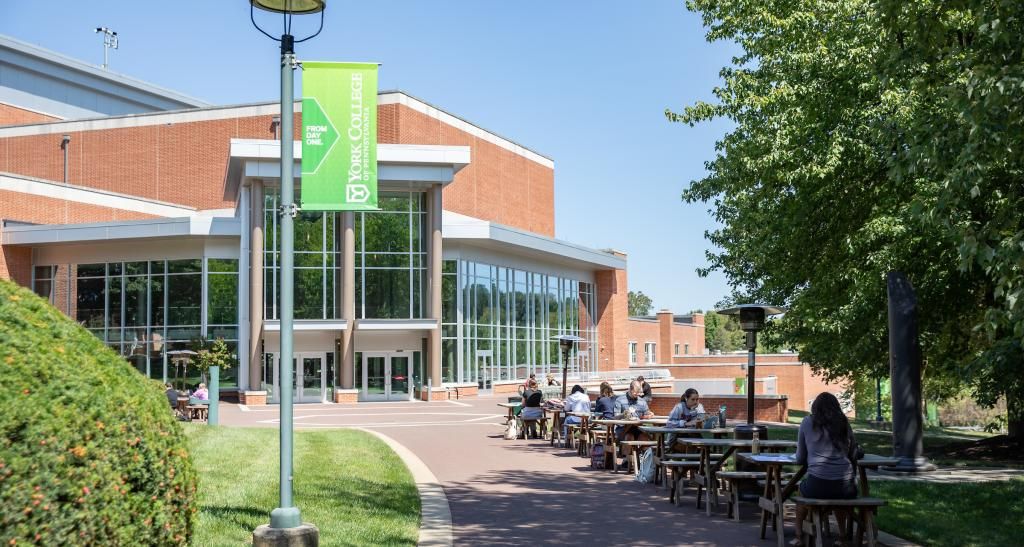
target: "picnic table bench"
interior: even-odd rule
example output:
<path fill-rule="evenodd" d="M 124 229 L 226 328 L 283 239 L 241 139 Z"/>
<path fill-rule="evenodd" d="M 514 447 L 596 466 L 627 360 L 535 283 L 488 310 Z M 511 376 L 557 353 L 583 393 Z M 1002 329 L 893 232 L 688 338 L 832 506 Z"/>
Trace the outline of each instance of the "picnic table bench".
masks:
<path fill-rule="evenodd" d="M 773 529 L 777 535 L 777 543 L 779 547 L 784 546 L 784 520 L 783 505 L 797 488 L 800 481 L 807 471 L 806 465 L 800 465 L 800 469 L 790 477 L 785 486 L 782 485 L 782 467 L 788 465 L 798 465 L 793 454 L 763 454 L 739 453 L 736 457 L 766 467 L 766 477 L 764 493 L 757 502 L 762 511 L 760 537 L 765 538 L 767 521 L 771 520 Z M 869 489 L 866 473 L 866 469 L 887 465 L 896 465 L 899 460 L 871 454 L 867 454 L 858 460 L 856 466 L 859 482 L 859 492 L 864 499 L 868 499 Z M 862 518 L 860 525 L 863 534 L 863 528 L 869 525 L 873 528 L 867 535 L 868 543 L 873 545 L 877 535 L 873 518 L 873 512 L 877 507 L 872 508 L 870 501 L 867 506 L 872 514 L 870 518 Z M 761 441 L 762 446 L 768 441 Z M 832 502 L 837 500 L 826 500 Z"/>

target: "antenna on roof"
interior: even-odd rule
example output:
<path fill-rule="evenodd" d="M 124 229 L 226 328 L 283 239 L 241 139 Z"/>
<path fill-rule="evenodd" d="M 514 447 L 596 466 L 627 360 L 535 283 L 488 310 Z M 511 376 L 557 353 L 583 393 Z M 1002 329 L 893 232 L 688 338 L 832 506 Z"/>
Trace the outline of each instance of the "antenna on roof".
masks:
<path fill-rule="evenodd" d="M 103 69 L 107 69 L 109 65 L 108 53 L 110 49 L 118 49 L 118 37 L 116 32 L 106 27 L 95 27 L 95 33 L 104 33 L 104 60 L 102 66 Z"/>

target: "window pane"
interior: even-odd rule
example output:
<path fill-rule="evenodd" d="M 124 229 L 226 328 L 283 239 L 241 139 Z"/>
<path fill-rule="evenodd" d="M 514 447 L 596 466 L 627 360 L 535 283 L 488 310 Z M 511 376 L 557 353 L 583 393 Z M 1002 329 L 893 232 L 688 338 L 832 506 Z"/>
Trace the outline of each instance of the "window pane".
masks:
<path fill-rule="evenodd" d="M 409 297 L 409 272 L 405 270 L 365 270 L 365 303 L 366 307 L 365 316 L 369 318 L 410 318 Z"/>
<path fill-rule="evenodd" d="M 164 325 L 165 317 L 164 297 L 166 280 L 164 274 L 155 274 L 150 278 L 151 308 L 151 325 L 158 326 Z M 162 263 L 152 262 L 151 267 L 159 263 L 162 271 Z"/>
<path fill-rule="evenodd" d="M 168 273 L 201 273 L 202 269 L 201 259 L 190 259 L 188 260 L 176 260 L 167 262 Z"/>
<path fill-rule="evenodd" d="M 202 277 L 198 275 L 168 275 L 167 280 L 168 300 L 167 319 L 168 325 L 201 325 L 201 317 Z M 169 266 L 174 262 L 169 262 Z"/>
<path fill-rule="evenodd" d="M 228 324 L 233 325 L 237 323 L 238 278 L 237 274 L 209 274 L 207 277 L 209 285 L 208 290 L 208 311 L 207 322 L 211 325 L 217 325 Z"/>
<path fill-rule="evenodd" d="M 223 272 L 238 273 L 238 259 L 214 259 L 212 258 L 207 260 L 208 266 L 208 272 Z"/>
<path fill-rule="evenodd" d="M 147 301 L 148 297 L 148 276 L 133 276 L 124 278 L 125 282 L 125 325 L 129 327 L 134 326 L 145 326 L 149 317 Z"/>
<path fill-rule="evenodd" d="M 104 327 L 105 300 L 105 279 L 101 278 L 86 278 L 77 280 L 77 303 L 76 320 L 85 327 L 92 329 Z"/>
<path fill-rule="evenodd" d="M 319 269 L 298 269 L 294 271 L 295 278 L 294 301 L 294 318 L 299 319 L 323 319 L 323 272 Z"/>
<path fill-rule="evenodd" d="M 125 275 L 148 275 L 147 266 L 147 262 L 128 262 L 124 264 L 125 270 Z"/>
<path fill-rule="evenodd" d="M 105 276 L 106 269 L 105 268 L 105 264 L 79 264 L 77 267 L 77 273 L 78 277 L 101 277 Z"/>
<path fill-rule="evenodd" d="M 108 277 L 107 295 L 108 305 L 107 330 L 107 341 L 119 341 L 122 315 L 121 290 L 122 281 L 121 277 Z"/>

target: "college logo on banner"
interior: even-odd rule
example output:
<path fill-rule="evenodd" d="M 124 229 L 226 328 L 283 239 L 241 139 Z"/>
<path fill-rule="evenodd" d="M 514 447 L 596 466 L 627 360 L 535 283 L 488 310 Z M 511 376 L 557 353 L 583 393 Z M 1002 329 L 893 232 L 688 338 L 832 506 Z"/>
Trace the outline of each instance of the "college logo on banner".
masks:
<path fill-rule="evenodd" d="M 377 63 L 349 63 L 303 62 L 301 209 L 312 211 L 377 210 Z"/>

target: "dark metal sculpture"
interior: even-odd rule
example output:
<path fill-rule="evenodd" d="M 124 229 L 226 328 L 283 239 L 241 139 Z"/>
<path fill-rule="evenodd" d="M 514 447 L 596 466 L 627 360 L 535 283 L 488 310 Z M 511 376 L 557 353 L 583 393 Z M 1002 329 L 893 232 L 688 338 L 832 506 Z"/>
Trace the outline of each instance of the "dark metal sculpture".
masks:
<path fill-rule="evenodd" d="M 923 428 L 921 370 L 922 360 L 918 336 L 917 303 L 913 286 L 902 272 L 889 272 L 887 276 L 889 338 L 894 456 L 900 460 L 896 466 L 885 468 L 892 471 L 909 472 L 933 471 L 936 467 L 929 463 L 923 455 Z"/>

